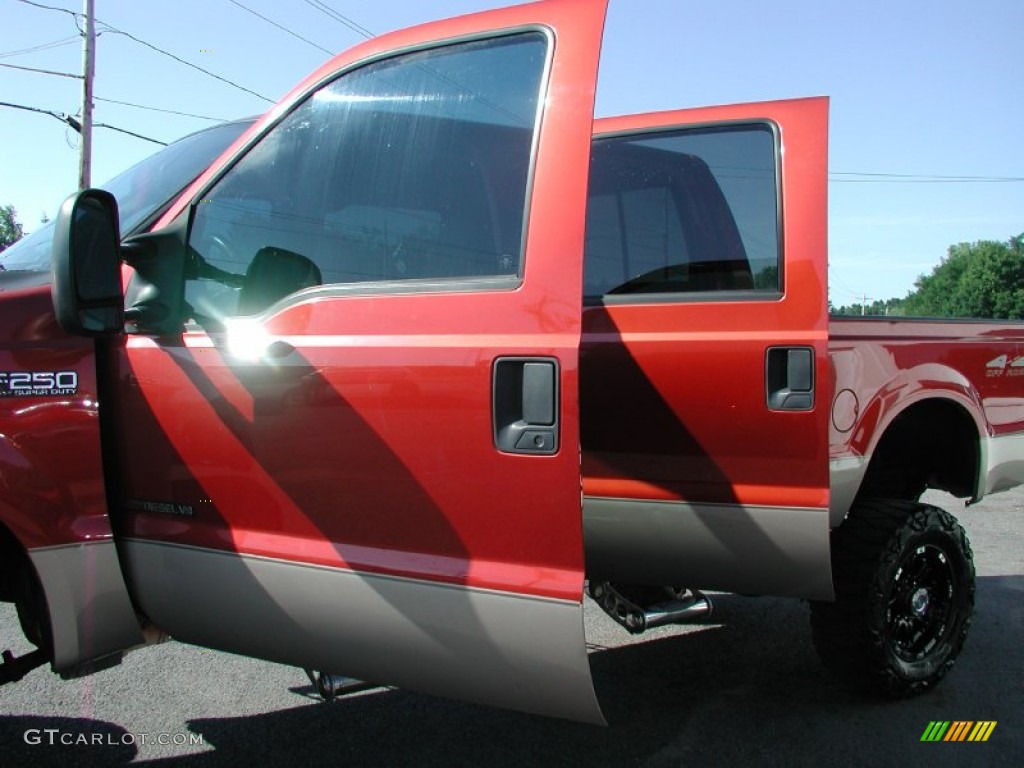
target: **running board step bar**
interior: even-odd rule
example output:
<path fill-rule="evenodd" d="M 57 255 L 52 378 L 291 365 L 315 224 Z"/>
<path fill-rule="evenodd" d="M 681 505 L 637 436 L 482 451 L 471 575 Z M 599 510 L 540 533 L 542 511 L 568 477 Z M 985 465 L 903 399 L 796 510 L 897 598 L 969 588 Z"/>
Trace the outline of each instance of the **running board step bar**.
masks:
<path fill-rule="evenodd" d="M 15 682 L 21 679 L 29 672 L 49 662 L 49 655 L 42 649 L 37 649 L 16 658 L 10 650 L 3 650 L 2 655 L 2 664 L 0 664 L 0 685 Z"/>
<path fill-rule="evenodd" d="M 345 676 L 309 669 L 303 669 L 310 680 L 321 699 L 326 702 L 330 702 L 339 697 L 349 694 L 381 687 L 376 684 L 363 681 Z"/>
<path fill-rule="evenodd" d="M 689 623 L 709 616 L 712 611 L 711 601 L 701 592 L 685 588 L 624 585 L 614 585 L 608 582 L 591 582 L 588 589 L 591 597 L 613 619 L 633 634 L 639 634 L 651 628 L 671 624 Z"/>

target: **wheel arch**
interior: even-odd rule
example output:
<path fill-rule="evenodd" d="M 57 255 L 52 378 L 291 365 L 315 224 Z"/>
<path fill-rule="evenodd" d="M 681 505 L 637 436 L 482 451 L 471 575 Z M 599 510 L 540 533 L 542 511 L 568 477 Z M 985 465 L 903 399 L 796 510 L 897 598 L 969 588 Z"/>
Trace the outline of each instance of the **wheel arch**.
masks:
<path fill-rule="evenodd" d="M 867 413 L 873 406 L 885 410 L 875 417 L 877 427 L 869 436 L 870 444 L 861 448 L 862 454 L 868 458 L 862 479 L 852 502 L 868 498 L 890 498 L 916 501 L 927 487 L 945 491 L 955 496 L 976 501 L 983 496 L 990 428 L 977 393 L 967 380 L 957 374 L 959 380 L 931 381 L 895 403 L 883 392 L 865 410 L 865 421 L 873 421 Z"/>
<path fill-rule="evenodd" d="M 945 365 L 931 363 L 900 371 L 867 399 L 850 431 L 845 456 L 832 458 L 831 528 L 836 528 L 846 517 L 856 501 L 876 497 L 916 500 L 926 487 L 944 490 L 973 502 L 984 496 L 989 460 L 989 439 L 992 433 L 978 391 L 963 374 Z M 914 481 L 901 483 L 893 482 L 908 470 Z"/>
<path fill-rule="evenodd" d="M 985 443 L 976 420 L 964 405 L 953 398 L 939 396 L 926 398 L 909 405 L 894 416 L 876 444 L 859 495 L 881 496 L 886 494 L 873 492 L 878 470 L 885 462 L 913 468 L 913 474 L 928 487 L 946 491 L 956 496 L 973 498 L 977 492 L 984 460 Z M 913 500 L 904 493 L 889 497 Z"/>
<path fill-rule="evenodd" d="M 142 643 L 143 635 L 128 593 L 103 501 L 85 499 L 53 479 L 52 474 L 41 468 L 11 440 L 0 433 L 0 580 L 1 598 L 18 605 L 23 630 L 29 641 L 46 650 L 54 670 L 65 672 L 109 654 Z"/>
<path fill-rule="evenodd" d="M 45 592 L 38 574 L 24 545 L 7 524 L 0 518 L 0 601 L 15 604 L 23 633 L 28 641 L 46 652 L 48 659 L 53 659 L 53 646 L 51 622 Z"/>

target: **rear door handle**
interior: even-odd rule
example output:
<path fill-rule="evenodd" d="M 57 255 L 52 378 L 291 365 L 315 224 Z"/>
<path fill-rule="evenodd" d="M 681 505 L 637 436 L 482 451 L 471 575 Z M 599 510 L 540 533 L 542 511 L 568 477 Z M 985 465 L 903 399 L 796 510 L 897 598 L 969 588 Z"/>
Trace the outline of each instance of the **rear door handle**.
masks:
<path fill-rule="evenodd" d="M 766 376 L 767 404 L 769 409 L 775 411 L 806 411 L 814 409 L 814 349 L 810 347 L 772 347 L 767 350 L 766 359 Z"/>
<path fill-rule="evenodd" d="M 492 416 L 495 446 L 500 451 L 507 453 L 539 455 L 552 455 L 557 452 L 559 443 L 559 426 L 558 417 L 559 391 L 558 362 L 552 358 L 526 358 L 506 357 L 497 359 L 494 363 L 492 393 Z"/>

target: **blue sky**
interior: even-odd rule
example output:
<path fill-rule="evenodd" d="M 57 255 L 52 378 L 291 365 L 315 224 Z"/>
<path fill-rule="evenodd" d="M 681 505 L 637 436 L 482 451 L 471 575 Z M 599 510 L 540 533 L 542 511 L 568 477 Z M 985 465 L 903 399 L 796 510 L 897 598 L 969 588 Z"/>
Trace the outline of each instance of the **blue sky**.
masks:
<path fill-rule="evenodd" d="M 830 293 L 836 305 L 906 295 L 918 275 L 931 271 L 954 242 L 1007 238 L 1024 231 L 1024 58 L 1021 54 L 1024 4 L 1018 0 L 894 0 L 836 4 L 819 0 L 714 0 L 611 0 L 600 74 L 597 111 L 601 115 L 817 95 L 830 95 Z M 328 54 L 259 19 L 230 0 L 94 0 L 100 20 L 276 101 Z M 107 31 L 98 38 L 96 96 L 224 119 L 263 112 L 270 103 L 185 66 L 126 37 Z M 27 231 L 36 227 L 43 212 L 51 216 L 77 182 L 77 135 L 53 117 L 0 107 L 0 204 L 14 204 Z M 11 0 L 0 0 L 0 63 L 75 73 L 81 71 L 81 48 L 72 16 Z M 321 0 L 358 25 L 376 34 L 436 18 L 506 5 L 500 0 Z M 327 50 L 339 52 L 361 40 L 359 34 L 305 0 L 238 0 L 244 5 Z M 0 67 L 0 101 L 74 114 L 80 106 L 79 81 Z M 210 121 L 97 101 L 95 120 L 168 142 Z M 157 149 L 155 145 L 102 128 L 94 136 L 93 182 L 100 183 Z M 33 0 L 79 13 L 79 0 Z M 898 177 L 841 174 L 899 174 L 933 177 L 922 184 Z M 66 39 L 68 44 L 28 53 L 18 51 Z M 1002 181 L 957 181 L 948 177 L 994 177 Z"/>

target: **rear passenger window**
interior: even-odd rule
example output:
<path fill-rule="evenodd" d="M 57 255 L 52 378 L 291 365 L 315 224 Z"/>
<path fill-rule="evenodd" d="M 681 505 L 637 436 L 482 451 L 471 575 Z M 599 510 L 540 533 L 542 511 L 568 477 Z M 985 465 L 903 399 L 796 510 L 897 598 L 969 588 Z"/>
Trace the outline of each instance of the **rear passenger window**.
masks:
<path fill-rule="evenodd" d="M 189 245 L 202 259 L 186 294 L 200 324 L 230 316 L 258 314 L 286 296 L 319 285 L 380 283 L 373 291 L 436 289 L 437 282 L 503 278 L 515 285 L 521 273 L 522 234 L 535 127 L 548 49 L 547 37 L 531 32 L 404 54 L 355 69 L 318 90 L 274 128 L 206 193 L 194 213 Z"/>
<path fill-rule="evenodd" d="M 636 294 L 698 294 L 743 292 L 776 295 L 781 291 L 777 166 L 775 133 L 770 125 L 755 124 L 607 138 L 593 143 L 587 218 L 584 289 L 587 299 Z"/>

